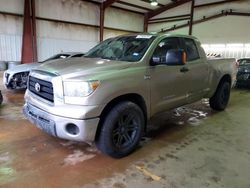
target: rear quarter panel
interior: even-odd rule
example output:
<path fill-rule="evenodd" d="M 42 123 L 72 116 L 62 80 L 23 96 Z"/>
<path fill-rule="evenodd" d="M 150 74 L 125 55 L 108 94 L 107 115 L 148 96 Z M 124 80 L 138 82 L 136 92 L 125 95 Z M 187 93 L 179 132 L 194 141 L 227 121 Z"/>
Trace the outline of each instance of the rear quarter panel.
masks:
<path fill-rule="evenodd" d="M 231 85 L 233 86 L 234 82 L 235 84 L 237 68 L 235 63 L 237 59 L 233 58 L 229 58 L 225 59 L 221 58 L 214 58 L 216 59 L 211 59 L 207 60 L 210 67 L 209 79 L 210 89 L 210 90 L 207 97 L 209 98 L 212 97 L 216 90 L 219 83 L 223 76 L 228 75 L 231 77 Z"/>

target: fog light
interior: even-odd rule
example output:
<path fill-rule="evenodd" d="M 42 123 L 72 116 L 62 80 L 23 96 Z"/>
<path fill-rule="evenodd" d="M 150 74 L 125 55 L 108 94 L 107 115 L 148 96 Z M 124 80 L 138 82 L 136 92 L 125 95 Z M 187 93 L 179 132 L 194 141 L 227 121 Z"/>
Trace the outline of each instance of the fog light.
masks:
<path fill-rule="evenodd" d="M 80 131 L 78 127 L 74 124 L 67 124 L 66 126 L 66 130 L 69 134 L 73 135 L 77 135 Z"/>

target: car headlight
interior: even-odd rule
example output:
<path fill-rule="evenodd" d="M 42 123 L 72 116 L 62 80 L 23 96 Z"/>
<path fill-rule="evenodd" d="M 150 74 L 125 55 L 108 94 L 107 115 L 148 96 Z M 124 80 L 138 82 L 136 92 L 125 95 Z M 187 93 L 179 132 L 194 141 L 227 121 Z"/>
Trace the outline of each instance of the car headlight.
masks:
<path fill-rule="evenodd" d="M 64 96 L 71 97 L 85 97 L 89 95 L 95 91 L 95 89 L 99 86 L 100 82 L 98 81 L 88 81 L 84 82 L 78 81 L 65 81 L 64 83 L 63 81 L 64 89 Z"/>

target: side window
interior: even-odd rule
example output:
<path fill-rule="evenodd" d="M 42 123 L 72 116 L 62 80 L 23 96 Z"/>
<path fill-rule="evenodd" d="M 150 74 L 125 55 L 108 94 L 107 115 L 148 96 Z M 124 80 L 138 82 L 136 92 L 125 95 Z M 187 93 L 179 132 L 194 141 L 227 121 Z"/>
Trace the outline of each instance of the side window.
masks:
<path fill-rule="evenodd" d="M 195 43 L 193 39 L 185 38 L 184 39 L 184 44 L 186 48 L 187 60 L 188 61 L 192 61 L 198 59 L 199 59 L 199 54 Z"/>
<path fill-rule="evenodd" d="M 153 54 L 153 55 L 152 59 L 153 58 L 155 62 L 164 63 L 166 60 L 166 55 L 168 50 L 173 49 L 179 49 L 179 39 L 175 37 L 176 38 L 168 38 L 164 39 L 160 42 L 159 43 L 155 50 Z"/>

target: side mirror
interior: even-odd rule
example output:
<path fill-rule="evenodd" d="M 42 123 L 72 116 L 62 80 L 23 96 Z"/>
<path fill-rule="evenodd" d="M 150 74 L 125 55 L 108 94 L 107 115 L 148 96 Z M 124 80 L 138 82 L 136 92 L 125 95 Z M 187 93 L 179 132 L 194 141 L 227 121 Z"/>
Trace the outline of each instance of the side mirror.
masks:
<path fill-rule="evenodd" d="M 166 55 L 166 64 L 169 65 L 185 65 L 186 63 L 186 52 L 185 54 L 184 50 L 178 49 L 171 49 L 170 51 L 169 49 Z"/>

